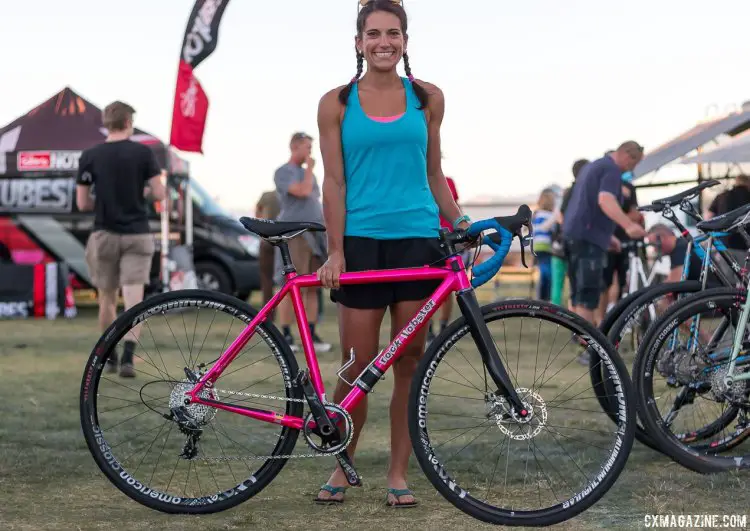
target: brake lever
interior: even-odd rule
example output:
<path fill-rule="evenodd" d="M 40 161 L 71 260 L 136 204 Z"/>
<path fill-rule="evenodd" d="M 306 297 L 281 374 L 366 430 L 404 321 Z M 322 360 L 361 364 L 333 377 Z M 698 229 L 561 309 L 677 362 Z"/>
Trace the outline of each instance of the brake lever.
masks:
<path fill-rule="evenodd" d="M 521 248 L 521 261 L 523 266 L 528 269 L 528 266 L 525 261 L 525 248 L 528 246 L 531 250 L 532 256 L 536 257 L 537 256 L 534 250 L 533 244 L 534 238 L 532 233 L 524 237 L 520 232 L 515 236 L 518 236 Z"/>

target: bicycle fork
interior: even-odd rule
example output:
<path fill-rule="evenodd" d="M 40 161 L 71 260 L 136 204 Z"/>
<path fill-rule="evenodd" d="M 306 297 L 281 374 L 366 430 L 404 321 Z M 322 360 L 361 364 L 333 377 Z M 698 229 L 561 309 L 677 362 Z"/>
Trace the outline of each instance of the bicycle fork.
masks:
<path fill-rule="evenodd" d="M 738 358 L 739 353 L 742 348 L 747 332 L 747 325 L 750 318 L 750 300 L 743 288 L 744 299 L 738 325 L 736 329 L 735 337 L 730 357 L 730 361 L 726 376 L 724 378 L 724 385 L 728 388 L 732 386 L 734 381 L 750 379 L 750 373 L 746 373 L 736 376 L 734 375 L 734 371 Z"/>
<path fill-rule="evenodd" d="M 521 418 L 525 418 L 529 414 L 518 395 L 502 362 L 494 341 L 483 318 L 474 290 L 467 290 L 457 293 L 458 305 L 469 326 L 472 337 L 480 353 L 485 366 L 497 388 L 498 394 L 505 397 L 513 409 L 513 412 Z"/>

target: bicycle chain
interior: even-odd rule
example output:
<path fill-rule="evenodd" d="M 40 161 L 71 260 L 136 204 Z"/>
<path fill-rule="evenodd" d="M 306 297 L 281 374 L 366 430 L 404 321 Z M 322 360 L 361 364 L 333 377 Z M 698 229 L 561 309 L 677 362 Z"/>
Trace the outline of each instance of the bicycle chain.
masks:
<path fill-rule="evenodd" d="M 285 459 L 315 458 L 328 457 L 334 456 L 344 451 L 348 447 L 352 437 L 350 437 L 345 446 L 336 452 L 328 453 L 322 453 L 318 452 L 311 454 L 274 455 L 260 456 L 207 457 L 205 456 L 195 458 L 206 462 L 241 461 L 279 459 L 287 460 Z M 248 397 L 249 398 L 259 398 L 306 404 L 306 400 L 265 395 L 241 392 L 219 389 L 213 389 L 219 393 Z M 328 402 L 322 402 L 323 406 L 336 405 Z"/>

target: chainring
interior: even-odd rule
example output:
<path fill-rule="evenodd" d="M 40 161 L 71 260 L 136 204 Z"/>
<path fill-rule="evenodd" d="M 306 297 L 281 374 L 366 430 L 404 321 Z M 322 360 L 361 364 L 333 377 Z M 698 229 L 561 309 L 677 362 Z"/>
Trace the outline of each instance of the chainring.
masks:
<path fill-rule="evenodd" d="M 350 443 L 353 437 L 353 422 L 349 413 L 344 409 L 337 405 L 328 403 L 324 403 L 324 408 L 327 412 L 335 414 L 331 417 L 333 424 L 338 426 L 343 433 L 342 441 L 336 444 L 330 446 L 324 443 L 319 444 L 311 438 L 314 436 L 321 437 L 311 427 L 314 421 L 312 412 L 308 413 L 303 424 L 303 434 L 307 443 L 310 448 L 319 453 L 325 455 L 335 455 L 345 450 Z"/>

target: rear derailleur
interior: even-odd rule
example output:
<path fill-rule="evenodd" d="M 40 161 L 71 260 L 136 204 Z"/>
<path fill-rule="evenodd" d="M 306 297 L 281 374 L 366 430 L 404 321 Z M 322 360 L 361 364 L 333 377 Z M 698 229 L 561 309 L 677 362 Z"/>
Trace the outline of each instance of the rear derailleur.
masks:
<path fill-rule="evenodd" d="M 175 421 L 181 433 L 186 434 L 186 441 L 181 454 L 178 457 L 183 459 L 190 460 L 194 459 L 198 454 L 198 443 L 202 435 L 203 431 L 194 420 L 190 418 L 183 406 L 172 408 L 171 413 L 172 416 L 171 420 Z"/>

